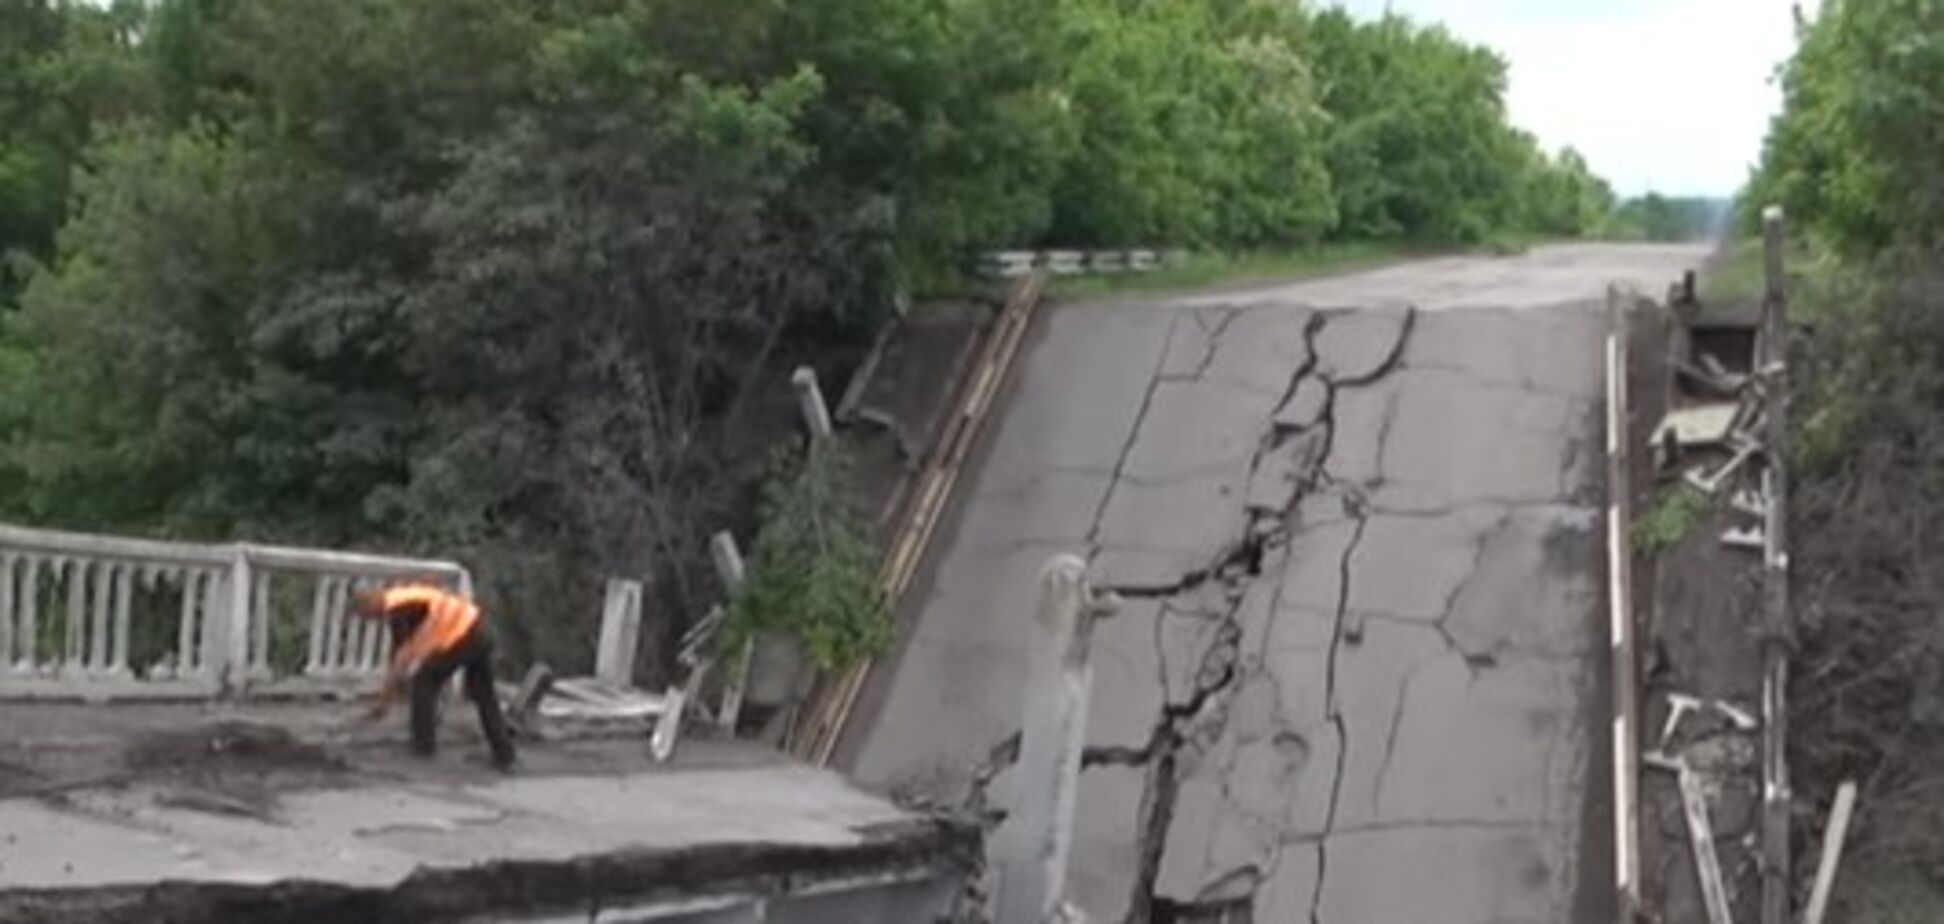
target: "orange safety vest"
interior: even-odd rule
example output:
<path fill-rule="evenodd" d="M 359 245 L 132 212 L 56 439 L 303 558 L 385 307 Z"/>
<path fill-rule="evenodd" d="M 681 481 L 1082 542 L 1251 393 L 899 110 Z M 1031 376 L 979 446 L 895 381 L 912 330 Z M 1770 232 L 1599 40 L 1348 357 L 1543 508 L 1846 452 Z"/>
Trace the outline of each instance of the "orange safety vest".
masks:
<path fill-rule="evenodd" d="M 461 643 L 479 622 L 480 614 L 477 605 L 461 596 L 429 585 L 407 585 L 386 589 L 381 596 L 381 607 L 388 619 L 405 607 L 424 606 L 425 618 L 401 650 L 393 655 L 403 664 L 414 666 L 429 657 L 449 650 Z"/>

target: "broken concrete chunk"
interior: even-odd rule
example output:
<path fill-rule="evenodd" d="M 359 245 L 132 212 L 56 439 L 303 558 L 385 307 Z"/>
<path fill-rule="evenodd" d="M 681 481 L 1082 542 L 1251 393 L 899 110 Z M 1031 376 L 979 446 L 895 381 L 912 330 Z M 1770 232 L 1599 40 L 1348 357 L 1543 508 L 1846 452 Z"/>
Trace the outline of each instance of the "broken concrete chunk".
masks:
<path fill-rule="evenodd" d="M 1405 306 L 1348 310 L 1332 313 L 1314 341 L 1318 362 L 1317 371 L 1330 382 L 1355 382 L 1377 376 L 1399 355 L 1411 317 L 1411 309 Z"/>
<path fill-rule="evenodd" d="M 1740 405 L 1733 402 L 1721 402 L 1674 410 L 1667 414 L 1654 433 L 1653 442 L 1658 445 L 1671 433 L 1676 445 L 1682 448 L 1701 446 L 1718 445 L 1726 441 L 1737 416 Z"/>
<path fill-rule="evenodd" d="M 1289 430 L 1306 430 L 1318 424 L 1322 419 L 1328 400 L 1328 388 L 1321 379 L 1312 374 L 1299 379 L 1287 398 L 1274 414 L 1272 422 L 1276 427 Z"/>
<path fill-rule="evenodd" d="M 1249 477 L 1245 506 L 1251 512 L 1279 515 L 1289 510 L 1297 500 L 1300 489 L 1315 476 L 1320 467 L 1326 442 L 1321 431 L 1308 431 L 1284 439 L 1261 455 Z"/>

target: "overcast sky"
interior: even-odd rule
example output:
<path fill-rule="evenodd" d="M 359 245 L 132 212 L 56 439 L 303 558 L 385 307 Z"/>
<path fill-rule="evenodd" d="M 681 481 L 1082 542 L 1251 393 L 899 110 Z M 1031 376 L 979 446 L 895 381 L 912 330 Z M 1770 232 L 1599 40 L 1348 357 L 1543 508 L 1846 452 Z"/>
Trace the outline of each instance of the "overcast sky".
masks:
<path fill-rule="evenodd" d="M 1758 155 L 1768 119 L 1781 103 L 1772 72 L 1793 48 L 1791 0 L 1339 0 L 1356 14 L 1380 15 L 1387 7 L 1418 20 L 1442 22 L 1459 36 L 1496 48 L 1511 64 L 1508 102 L 1514 121 L 1538 136 L 1549 148 L 1572 144 L 1622 194 L 1645 193 L 1726 195 L 1738 189 Z"/>

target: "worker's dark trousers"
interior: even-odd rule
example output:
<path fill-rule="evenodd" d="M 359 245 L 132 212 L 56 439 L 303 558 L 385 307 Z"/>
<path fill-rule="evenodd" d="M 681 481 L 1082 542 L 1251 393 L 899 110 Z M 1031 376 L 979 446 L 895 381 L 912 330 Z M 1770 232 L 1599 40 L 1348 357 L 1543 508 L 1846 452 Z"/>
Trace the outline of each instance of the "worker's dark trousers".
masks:
<path fill-rule="evenodd" d="M 411 723 L 413 748 L 422 755 L 431 755 L 435 750 L 438 694 L 455 672 L 463 668 L 466 693 L 477 709 L 482 730 L 491 748 L 495 765 L 504 768 L 511 766 L 517 756 L 497 696 L 492 667 L 492 643 L 483 625 L 474 628 L 459 644 L 426 660 L 413 676 L 411 694 Z"/>

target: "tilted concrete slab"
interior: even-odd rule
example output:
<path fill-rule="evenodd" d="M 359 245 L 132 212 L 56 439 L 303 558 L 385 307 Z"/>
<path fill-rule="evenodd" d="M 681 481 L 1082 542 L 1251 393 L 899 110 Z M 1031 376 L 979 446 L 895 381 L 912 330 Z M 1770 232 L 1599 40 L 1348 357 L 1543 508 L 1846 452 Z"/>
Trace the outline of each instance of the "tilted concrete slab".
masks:
<path fill-rule="evenodd" d="M 944 526 L 907 609 L 916 640 L 868 688 L 839 757 L 874 784 L 973 767 L 1019 725 L 1034 563 L 1061 551 L 1088 555 L 1094 582 L 1147 593 L 1099 627 L 1089 742 L 1103 748 L 1083 775 L 1070 879 L 1074 899 L 1100 921 L 1243 900 L 1261 921 L 1555 922 L 1611 918 L 1605 771 L 1600 426 L 1604 287 L 1626 281 L 1653 292 L 1704 256 L 1697 247 L 1575 245 L 1508 258 L 1449 258 L 1321 280 L 1189 298 L 1147 298 L 1056 307 L 1036 334 L 999 418 L 966 474 L 965 500 Z M 1008 516 L 990 515 L 979 499 L 1005 491 Z"/>

